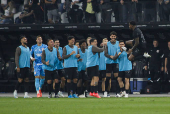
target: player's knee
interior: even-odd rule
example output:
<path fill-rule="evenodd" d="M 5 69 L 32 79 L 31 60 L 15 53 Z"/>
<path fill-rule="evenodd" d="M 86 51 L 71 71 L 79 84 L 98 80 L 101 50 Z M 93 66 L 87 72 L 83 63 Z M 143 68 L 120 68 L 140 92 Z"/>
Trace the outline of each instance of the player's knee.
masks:
<path fill-rule="evenodd" d="M 114 76 L 115 78 L 118 77 L 118 73 L 114 73 Z"/>
<path fill-rule="evenodd" d="M 106 77 L 111 77 L 111 73 L 106 73 Z"/>
<path fill-rule="evenodd" d="M 23 82 L 23 79 L 19 78 L 18 77 L 18 82 L 21 83 Z"/>
<path fill-rule="evenodd" d="M 117 80 L 119 82 L 123 81 L 122 80 L 122 78 L 118 77 Z"/>
<path fill-rule="evenodd" d="M 52 80 L 47 80 L 47 83 L 50 84 L 52 83 Z"/>
<path fill-rule="evenodd" d="M 35 76 L 35 78 L 40 78 L 40 76 Z"/>
<path fill-rule="evenodd" d="M 125 78 L 125 83 L 129 83 L 129 78 Z"/>
<path fill-rule="evenodd" d="M 66 80 L 65 77 L 62 77 L 61 80 L 63 82 L 67 81 Z"/>
<path fill-rule="evenodd" d="M 41 79 L 45 79 L 45 76 L 40 76 Z"/>
<path fill-rule="evenodd" d="M 25 82 L 29 82 L 29 78 L 25 78 L 24 82 L 25 80 Z"/>
<path fill-rule="evenodd" d="M 102 78 L 102 81 L 105 82 L 106 80 L 106 78 Z"/>
<path fill-rule="evenodd" d="M 71 83 L 71 79 L 67 79 L 67 83 Z"/>
<path fill-rule="evenodd" d="M 73 83 L 77 83 L 78 79 L 76 77 L 74 80 L 73 78 Z"/>
<path fill-rule="evenodd" d="M 57 79 L 53 80 L 56 82 L 54 83 L 59 83 L 59 80 Z"/>

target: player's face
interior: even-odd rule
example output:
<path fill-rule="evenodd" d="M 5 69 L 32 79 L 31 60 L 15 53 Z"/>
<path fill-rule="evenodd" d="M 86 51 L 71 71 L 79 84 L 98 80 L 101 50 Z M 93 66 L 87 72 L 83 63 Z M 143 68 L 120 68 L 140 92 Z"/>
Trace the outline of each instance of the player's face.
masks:
<path fill-rule="evenodd" d="M 48 43 L 49 48 L 50 47 L 54 47 L 54 41 L 52 40 L 51 39 Z"/>
<path fill-rule="evenodd" d="M 129 22 L 129 29 L 132 30 L 132 26 Z"/>
<path fill-rule="evenodd" d="M 57 47 L 61 46 L 60 45 L 60 44 L 59 40 L 56 40 L 54 45 Z"/>
<path fill-rule="evenodd" d="M 111 41 L 110 39 L 111 42 L 116 42 L 116 35 L 111 35 L 110 37 Z"/>
<path fill-rule="evenodd" d="M 153 46 L 156 47 L 158 46 L 158 42 L 157 41 L 153 41 Z"/>
<path fill-rule="evenodd" d="M 42 41 L 42 37 L 38 37 L 36 41 L 38 44 L 41 44 L 43 40 Z"/>
<path fill-rule="evenodd" d="M 93 45 L 97 46 L 97 40 L 94 40 Z"/>
<path fill-rule="evenodd" d="M 70 41 L 69 39 L 69 44 L 74 45 L 75 41 L 75 39 L 73 37 Z"/>
<path fill-rule="evenodd" d="M 120 42 L 119 45 L 120 48 L 125 46 L 124 42 Z"/>
<path fill-rule="evenodd" d="M 78 41 L 75 45 L 79 48 L 81 47 L 79 47 L 79 43 Z"/>
<path fill-rule="evenodd" d="M 27 38 L 25 37 L 21 39 L 21 43 L 24 43 L 26 46 L 27 42 Z"/>
<path fill-rule="evenodd" d="M 103 40 L 103 45 L 107 45 L 108 40 Z"/>
<path fill-rule="evenodd" d="M 84 42 L 81 44 L 81 48 L 84 48 L 85 49 L 87 45 L 86 42 Z"/>

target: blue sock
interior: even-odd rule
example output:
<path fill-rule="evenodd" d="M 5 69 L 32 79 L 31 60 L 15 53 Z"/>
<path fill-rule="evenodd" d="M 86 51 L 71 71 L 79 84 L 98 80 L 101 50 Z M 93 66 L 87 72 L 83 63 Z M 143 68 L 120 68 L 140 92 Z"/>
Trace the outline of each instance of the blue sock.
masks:
<path fill-rule="evenodd" d="M 40 79 L 39 78 L 35 78 L 35 85 L 36 91 L 39 91 L 40 81 Z"/>
<path fill-rule="evenodd" d="M 41 89 L 44 83 L 45 79 L 40 79 L 40 87 Z"/>

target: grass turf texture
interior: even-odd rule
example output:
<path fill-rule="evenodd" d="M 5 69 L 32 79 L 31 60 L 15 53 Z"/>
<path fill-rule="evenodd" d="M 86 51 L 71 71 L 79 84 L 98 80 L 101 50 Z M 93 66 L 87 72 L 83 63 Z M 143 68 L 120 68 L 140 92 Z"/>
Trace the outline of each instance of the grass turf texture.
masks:
<path fill-rule="evenodd" d="M 60 114 L 124 114 L 170 114 L 170 98 L 166 97 L 152 98 L 103 98 L 99 99 L 95 98 L 88 98 L 80 99 L 82 98 L 77 99 L 73 98 L 74 99 L 62 98 L 50 98 L 52 99 L 44 98 L 36 98 L 28 99 L 20 98 L 16 99 L 12 98 L 2 98 L 1 96 L 0 101 L 0 114 L 53 114 L 51 113 Z"/>

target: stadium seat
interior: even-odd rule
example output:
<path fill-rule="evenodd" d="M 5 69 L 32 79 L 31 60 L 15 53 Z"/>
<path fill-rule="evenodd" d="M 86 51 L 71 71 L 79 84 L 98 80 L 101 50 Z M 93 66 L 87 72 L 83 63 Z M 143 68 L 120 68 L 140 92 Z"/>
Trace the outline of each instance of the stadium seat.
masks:
<path fill-rule="evenodd" d="M 17 79 L 16 76 L 16 74 L 15 67 L 16 69 L 15 60 L 14 58 L 10 58 L 10 59 L 6 64 L 6 70 L 7 76 L 9 80 L 13 79 Z"/>

